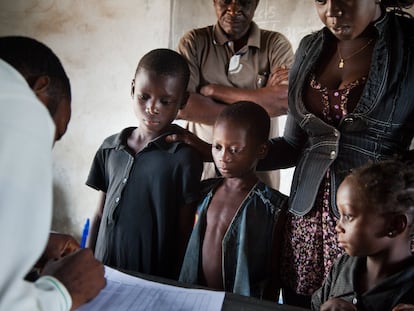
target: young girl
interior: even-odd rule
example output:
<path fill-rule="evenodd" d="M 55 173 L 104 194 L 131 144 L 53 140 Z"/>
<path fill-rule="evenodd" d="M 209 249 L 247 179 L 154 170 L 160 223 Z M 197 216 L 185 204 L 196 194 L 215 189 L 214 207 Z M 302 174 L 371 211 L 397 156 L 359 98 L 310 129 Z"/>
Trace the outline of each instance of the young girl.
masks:
<path fill-rule="evenodd" d="M 340 217 L 335 228 L 337 233 L 339 246 L 347 252 L 335 263 L 323 285 L 312 297 L 312 310 L 391 310 L 395 311 L 408 310 L 414 310 L 414 257 L 411 252 L 410 244 L 413 231 L 414 205 L 414 168 L 396 161 L 391 160 L 369 165 L 353 171 L 340 185 L 337 196 L 337 205 L 340 213 Z"/>

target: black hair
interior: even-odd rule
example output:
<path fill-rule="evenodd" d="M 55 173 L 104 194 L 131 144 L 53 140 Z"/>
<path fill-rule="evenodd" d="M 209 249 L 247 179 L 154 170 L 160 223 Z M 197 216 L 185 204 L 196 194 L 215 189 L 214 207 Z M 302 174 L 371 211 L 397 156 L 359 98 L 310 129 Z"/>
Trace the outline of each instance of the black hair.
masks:
<path fill-rule="evenodd" d="M 267 112 L 264 108 L 257 104 L 253 102 L 249 101 L 238 101 L 238 102 L 228 105 L 221 112 L 218 116 L 216 120 L 216 124 L 221 121 L 225 120 L 234 121 L 246 128 L 250 135 L 251 135 L 260 143 L 268 142 L 267 141 L 269 137 L 270 125 L 270 118 Z"/>
<path fill-rule="evenodd" d="M 382 0 L 381 3 L 383 6 L 388 7 L 393 7 L 397 8 L 406 9 L 410 8 L 414 3 L 414 0 Z"/>
<path fill-rule="evenodd" d="M 414 218 L 414 166 L 410 163 L 397 160 L 387 160 L 382 162 L 368 164 L 360 168 L 353 169 L 350 175 L 354 178 L 366 196 L 366 199 L 377 209 L 379 213 L 386 214 L 403 214 L 407 213 Z"/>
<path fill-rule="evenodd" d="M 173 50 L 164 48 L 152 50 L 144 55 L 140 60 L 136 69 L 135 77 L 141 69 L 154 72 L 159 75 L 175 76 L 181 78 L 185 89 L 187 89 L 188 84 L 190 76 L 190 72 L 188 64 L 185 58 L 181 55 Z"/>
<path fill-rule="evenodd" d="M 404 11 L 404 9 L 408 9 L 413 6 L 414 2 L 414 0 L 381 0 L 381 5 L 387 9 L 395 12 L 400 15 L 409 17 L 413 17 L 412 16 L 409 12 Z"/>
<path fill-rule="evenodd" d="M 53 51 L 44 44 L 32 38 L 20 36 L 7 36 L 5 37 L 0 37 L 0 58 L 11 65 L 25 77 L 30 87 L 32 87 L 38 77 L 45 75 L 49 77 L 50 81 L 47 90 L 49 96 L 51 97 L 55 107 L 48 107 L 52 116 L 53 116 L 60 101 L 60 97 L 64 95 L 68 98 L 70 103 L 71 97 L 71 91 L 69 79 L 59 59 Z"/>

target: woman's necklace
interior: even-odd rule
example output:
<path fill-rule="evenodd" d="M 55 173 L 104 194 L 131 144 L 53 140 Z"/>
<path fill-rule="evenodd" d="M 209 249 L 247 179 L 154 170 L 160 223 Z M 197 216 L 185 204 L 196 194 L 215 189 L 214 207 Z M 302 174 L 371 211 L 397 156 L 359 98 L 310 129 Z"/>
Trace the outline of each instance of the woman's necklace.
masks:
<path fill-rule="evenodd" d="M 344 66 L 345 60 L 348 60 L 354 56 L 360 53 L 365 49 L 372 43 L 374 39 L 370 39 L 366 44 L 356 51 L 347 57 L 342 57 L 340 49 L 338 44 L 337 48 L 338 54 L 340 60 L 339 61 L 338 68 L 342 69 Z"/>

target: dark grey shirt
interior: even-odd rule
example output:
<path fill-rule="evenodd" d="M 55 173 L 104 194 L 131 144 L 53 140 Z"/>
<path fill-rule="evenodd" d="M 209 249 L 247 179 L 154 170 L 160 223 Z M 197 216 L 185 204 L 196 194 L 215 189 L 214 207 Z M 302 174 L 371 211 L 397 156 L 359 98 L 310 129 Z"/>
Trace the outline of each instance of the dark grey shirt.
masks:
<path fill-rule="evenodd" d="M 120 133 L 107 138 L 96 153 L 86 184 L 107 194 L 95 251 L 95 256 L 105 264 L 111 266 L 128 270 L 166 277 L 173 277 L 172 270 L 173 259 L 176 253 L 178 214 L 180 208 L 187 204 L 198 200 L 200 195 L 200 181 L 202 169 L 202 162 L 199 155 L 189 146 L 182 143 L 165 143 L 165 136 L 174 131 L 174 125 L 171 131 L 150 142 L 146 147 L 135 155 L 131 154 L 126 145 L 126 140 L 134 128 L 127 128 Z"/>
<path fill-rule="evenodd" d="M 380 310 L 389 311 L 399 303 L 414 304 L 414 255 L 409 259 L 405 268 L 395 274 L 390 276 L 373 288 L 363 293 L 356 293 L 355 287 L 358 280 L 359 271 L 365 267 L 366 263 L 366 258 L 352 257 L 345 254 L 337 260 L 330 272 L 321 288 L 314 293 L 312 297 L 312 310 L 319 310 L 321 305 L 331 298 L 338 297 L 354 304 L 360 310 L 369 311 Z"/>

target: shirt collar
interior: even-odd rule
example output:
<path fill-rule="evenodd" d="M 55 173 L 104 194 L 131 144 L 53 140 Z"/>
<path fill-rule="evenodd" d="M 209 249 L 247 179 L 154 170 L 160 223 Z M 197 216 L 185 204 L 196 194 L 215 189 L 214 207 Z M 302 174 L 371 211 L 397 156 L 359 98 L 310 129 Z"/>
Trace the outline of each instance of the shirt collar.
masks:
<path fill-rule="evenodd" d="M 249 37 L 247 42 L 247 46 L 255 47 L 260 48 L 260 30 L 257 24 L 252 21 L 251 24 L 249 32 Z M 219 25 L 219 23 L 216 23 L 213 27 L 213 43 L 219 45 L 224 45 L 230 41 L 225 33 Z"/>
<path fill-rule="evenodd" d="M 380 38 L 384 36 L 384 34 L 389 17 L 388 15 L 390 14 L 386 13 L 384 9 L 382 9 L 381 16 L 378 20 L 374 22 L 374 26 L 375 26 L 379 34 L 379 36 Z"/>
<path fill-rule="evenodd" d="M 179 145 L 183 144 L 185 143 L 179 142 L 173 142 L 169 143 L 164 140 L 166 136 L 177 132 L 178 126 L 172 123 L 167 131 L 148 143 L 148 145 L 144 148 L 157 148 L 164 151 L 171 153 L 175 153 Z M 116 136 L 112 147 L 113 147 L 117 150 L 121 150 L 127 148 L 127 140 L 130 135 L 137 127 L 128 127 L 123 130 Z"/>

